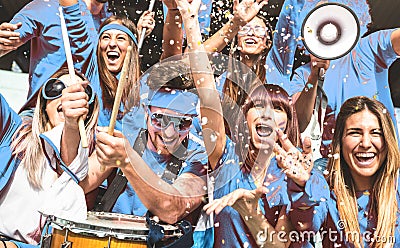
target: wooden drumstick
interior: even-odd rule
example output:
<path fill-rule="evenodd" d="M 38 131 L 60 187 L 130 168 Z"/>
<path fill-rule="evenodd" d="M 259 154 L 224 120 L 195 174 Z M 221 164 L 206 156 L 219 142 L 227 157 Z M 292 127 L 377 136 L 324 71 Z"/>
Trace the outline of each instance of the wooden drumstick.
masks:
<path fill-rule="evenodd" d="M 113 105 L 113 107 L 107 133 L 110 135 L 114 135 L 114 128 L 116 123 L 116 119 L 119 111 L 124 87 L 127 81 L 127 75 L 129 64 L 131 58 L 132 48 L 131 46 L 128 46 L 126 55 L 125 56 L 120 78 L 118 84 L 116 93 Z M 102 172 L 103 171 L 105 170 L 105 166 L 103 165 L 102 164 L 100 168 Z"/>
<path fill-rule="evenodd" d="M 69 40 L 68 34 L 62 9 L 62 7 L 59 7 L 59 11 L 61 22 L 61 27 L 63 40 L 65 51 L 67 62 L 68 69 L 72 84 L 76 83 L 75 82 L 75 74 L 72 57 Z M 81 144 L 83 148 L 87 148 L 88 146 L 88 142 L 85 127 L 83 118 L 79 116 L 78 123 L 79 131 L 81 139 Z"/>
<path fill-rule="evenodd" d="M 113 105 L 110 122 L 108 129 L 108 134 L 113 136 L 117 115 L 120 108 L 121 99 L 124 87 L 126 83 L 127 79 L 127 75 L 129 63 L 131 58 L 132 48 L 131 46 L 128 46 L 127 51 L 125 56 L 120 78 L 118 84 L 116 93 Z"/>

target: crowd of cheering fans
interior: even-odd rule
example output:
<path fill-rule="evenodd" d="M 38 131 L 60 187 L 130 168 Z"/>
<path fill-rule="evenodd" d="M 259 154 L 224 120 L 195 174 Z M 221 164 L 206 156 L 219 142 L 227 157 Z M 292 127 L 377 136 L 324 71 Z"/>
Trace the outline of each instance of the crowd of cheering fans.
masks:
<path fill-rule="evenodd" d="M 32 0 L 8 21 L 0 23 L 0 57 L 30 42 L 29 90 L 26 102 L 20 110 L 12 110 L 0 91 L 0 247 L 55 247 L 57 228 L 69 229 L 57 220 L 84 224 L 95 216 L 118 216 L 112 225 L 123 219 L 134 224 L 134 216 L 145 221 L 148 232 L 141 238 L 131 241 L 154 247 L 398 247 L 400 237 L 398 196 L 400 155 L 395 112 L 389 85 L 389 68 L 400 55 L 400 30 L 393 28 L 370 32 L 371 21 L 369 1 L 336 0 L 351 9 L 359 21 L 361 35 L 350 52 L 335 60 L 326 60 L 308 53 L 301 36 L 301 25 L 308 14 L 320 1 L 284 0 L 278 19 L 271 19 L 265 10 L 271 4 L 266 0 L 233 0 L 232 12 L 225 12 L 226 20 L 214 34 L 209 33 L 213 21 L 212 0 L 156 0 L 156 8 L 141 12 L 138 19 L 113 11 L 107 0 Z M 162 28 L 161 54 L 158 61 L 143 63 L 157 49 L 142 45 L 142 40 L 153 39 L 152 31 Z M 183 234 L 171 237 L 156 228 L 171 226 Z M 309 57 L 309 62 L 296 67 L 296 50 Z M 106 226 L 107 218 L 102 222 L 86 224 L 88 234 L 95 225 Z M 325 72 L 323 85 L 319 84 L 322 68 Z M 318 89 L 324 92 L 324 103 L 318 96 Z M 66 231 L 64 247 L 69 237 Z"/>

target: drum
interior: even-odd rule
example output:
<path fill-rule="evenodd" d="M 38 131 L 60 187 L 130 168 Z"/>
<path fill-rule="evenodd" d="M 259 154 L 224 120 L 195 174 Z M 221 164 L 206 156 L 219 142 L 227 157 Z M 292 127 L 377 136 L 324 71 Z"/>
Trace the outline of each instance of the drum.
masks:
<path fill-rule="evenodd" d="M 88 218 L 80 222 L 76 222 L 52 216 L 47 216 L 51 227 L 51 233 L 44 235 L 41 247 L 46 248 L 94 248 L 98 247 L 105 248 L 126 248 L 147 247 L 146 241 L 149 230 L 146 221 L 145 217 L 113 213 L 97 212 L 88 212 Z M 170 225 L 161 225 L 164 229 L 164 240 L 174 240 L 179 238 L 183 235 L 181 231 L 178 227 Z"/>

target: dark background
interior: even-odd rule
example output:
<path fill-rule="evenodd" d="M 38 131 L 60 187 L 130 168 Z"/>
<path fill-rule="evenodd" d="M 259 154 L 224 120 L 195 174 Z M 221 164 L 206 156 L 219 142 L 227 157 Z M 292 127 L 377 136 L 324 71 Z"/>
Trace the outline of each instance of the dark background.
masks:
<path fill-rule="evenodd" d="M 400 0 L 369 0 L 371 11 L 372 22 L 369 32 L 373 32 L 377 30 L 396 27 L 400 27 L 400 16 L 398 12 L 400 8 Z M 158 62 L 161 54 L 162 30 L 163 16 L 161 0 L 155 3 L 154 10 L 156 14 L 155 18 L 157 24 L 151 36 L 145 40 L 142 49 L 142 67 L 144 71 L 152 65 Z M 148 1 L 140 0 L 109 0 L 110 8 L 115 14 L 123 14 L 134 20 L 135 23 L 144 10 L 148 9 Z M 24 72 L 28 72 L 29 66 L 29 43 L 20 47 L 19 49 L 0 58 L 0 69 L 10 70 L 12 61 L 15 60 L 19 66 Z M 212 18 L 210 34 L 215 33 L 227 20 L 225 17 L 225 12 L 232 9 L 232 0 L 221 0 L 217 1 L 213 0 Z M 31 0 L 0 0 L 0 22 L 9 21 L 15 13 Z M 391 66 L 389 78 L 393 101 L 396 107 L 400 107 L 400 72 L 400 59 Z M 272 25 L 276 24 L 276 20 L 282 6 L 283 0 L 269 0 L 269 3 L 265 10 L 268 14 Z M 299 62 L 303 58 L 298 58 Z"/>

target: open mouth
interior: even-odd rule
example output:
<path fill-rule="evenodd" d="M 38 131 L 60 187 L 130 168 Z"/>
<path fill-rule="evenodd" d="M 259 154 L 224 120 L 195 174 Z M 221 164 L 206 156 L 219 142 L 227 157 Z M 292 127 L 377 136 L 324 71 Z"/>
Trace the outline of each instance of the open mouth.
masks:
<path fill-rule="evenodd" d="M 270 136 L 273 132 L 273 130 L 270 126 L 262 124 L 257 124 L 256 126 L 256 130 L 257 134 L 261 137 L 266 137 Z"/>
<path fill-rule="evenodd" d="M 120 54 L 118 52 L 114 51 L 109 51 L 111 52 L 107 52 L 107 56 L 108 60 L 113 61 L 118 60 L 120 56 Z"/>
<path fill-rule="evenodd" d="M 246 38 L 244 41 L 246 45 L 255 45 L 257 42 L 255 39 L 250 37 L 251 38 Z"/>
<path fill-rule="evenodd" d="M 357 153 L 355 154 L 355 158 L 361 163 L 365 164 L 369 163 L 373 161 L 376 155 L 375 154 L 375 153 L 370 152 L 368 153 Z"/>
<path fill-rule="evenodd" d="M 167 138 L 163 137 L 160 135 L 159 134 L 159 138 L 163 145 L 168 146 L 170 146 L 174 144 L 175 142 L 175 138 Z"/>

